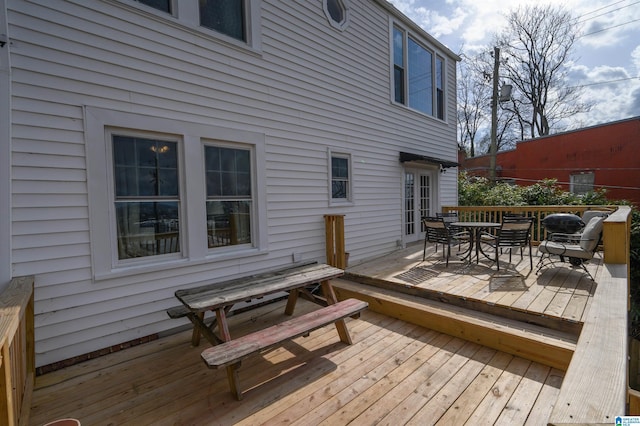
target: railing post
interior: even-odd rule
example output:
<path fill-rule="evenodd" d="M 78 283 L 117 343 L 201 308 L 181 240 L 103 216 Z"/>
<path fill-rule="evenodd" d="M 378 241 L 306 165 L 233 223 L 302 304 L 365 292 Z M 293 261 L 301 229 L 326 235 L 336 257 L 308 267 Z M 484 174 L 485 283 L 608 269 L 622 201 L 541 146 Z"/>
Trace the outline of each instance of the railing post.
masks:
<path fill-rule="evenodd" d="M 324 215 L 325 224 L 326 246 L 326 260 L 329 265 L 342 269 L 346 269 L 345 239 L 344 234 L 344 215 Z"/>

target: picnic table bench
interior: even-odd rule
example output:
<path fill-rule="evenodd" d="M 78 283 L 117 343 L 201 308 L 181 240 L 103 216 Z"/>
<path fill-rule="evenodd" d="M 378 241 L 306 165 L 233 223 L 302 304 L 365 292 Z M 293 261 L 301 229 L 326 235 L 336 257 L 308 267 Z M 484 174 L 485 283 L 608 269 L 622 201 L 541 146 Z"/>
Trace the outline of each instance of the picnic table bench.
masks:
<path fill-rule="evenodd" d="M 365 302 L 354 299 L 338 302 L 330 282 L 331 279 L 342 276 L 345 271 L 328 265 L 315 263 L 296 266 L 280 270 L 198 287 L 176 291 L 175 295 L 184 305 L 168 309 L 167 313 L 172 318 L 187 317 L 194 325 L 192 344 L 197 347 L 201 333 L 214 346 L 202 352 L 202 358 L 210 368 L 226 368 L 231 391 L 239 401 L 242 397 L 237 371 L 242 360 L 251 355 L 290 339 L 309 334 L 313 330 L 334 323 L 341 341 L 351 345 L 351 339 L 343 319 L 358 314 L 369 305 Z M 234 340 L 230 334 L 227 319 L 227 314 L 234 304 L 284 291 L 289 292 L 284 314 L 292 316 L 299 294 L 305 294 L 314 299 L 318 299 L 306 291 L 305 287 L 319 282 L 323 293 L 322 303 L 326 305 L 319 309 L 268 328 L 260 330 Z M 215 317 L 211 324 L 207 325 L 204 320 L 204 313 L 210 310 L 215 312 Z M 216 325 L 218 329 L 219 336 L 212 331 Z"/>

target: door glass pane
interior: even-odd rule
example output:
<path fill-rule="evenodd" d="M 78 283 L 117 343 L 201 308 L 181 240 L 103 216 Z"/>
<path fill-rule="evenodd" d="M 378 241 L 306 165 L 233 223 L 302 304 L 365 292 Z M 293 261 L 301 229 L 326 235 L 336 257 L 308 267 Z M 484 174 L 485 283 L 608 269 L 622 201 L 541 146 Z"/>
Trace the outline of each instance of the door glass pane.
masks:
<path fill-rule="evenodd" d="M 414 196 L 415 186 L 415 177 L 413 173 L 406 173 L 405 178 L 405 235 L 413 235 L 415 232 L 415 200 Z"/>
<path fill-rule="evenodd" d="M 430 196 L 430 177 L 427 175 L 420 175 L 420 184 L 419 188 L 420 194 L 420 218 L 431 216 L 431 212 L 430 207 L 431 203 Z M 422 224 L 421 228 L 421 232 L 426 232 L 424 227 Z"/>

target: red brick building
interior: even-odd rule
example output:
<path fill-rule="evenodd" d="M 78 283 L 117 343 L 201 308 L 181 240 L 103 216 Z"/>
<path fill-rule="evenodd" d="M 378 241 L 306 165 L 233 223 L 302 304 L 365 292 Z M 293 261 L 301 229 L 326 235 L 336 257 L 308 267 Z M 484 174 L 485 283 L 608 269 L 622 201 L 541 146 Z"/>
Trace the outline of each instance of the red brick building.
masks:
<path fill-rule="evenodd" d="M 627 199 L 640 207 L 640 116 L 629 119 L 623 120 L 519 142 L 514 150 L 499 152 L 496 157 L 496 175 L 498 179 L 507 180 L 519 185 L 530 185 L 546 178 L 555 178 L 566 190 L 580 194 L 595 189 L 606 188 L 607 198 L 611 200 Z M 466 159 L 462 152 L 461 169 L 471 175 L 488 177 L 489 173 L 490 155 L 485 155 Z"/>

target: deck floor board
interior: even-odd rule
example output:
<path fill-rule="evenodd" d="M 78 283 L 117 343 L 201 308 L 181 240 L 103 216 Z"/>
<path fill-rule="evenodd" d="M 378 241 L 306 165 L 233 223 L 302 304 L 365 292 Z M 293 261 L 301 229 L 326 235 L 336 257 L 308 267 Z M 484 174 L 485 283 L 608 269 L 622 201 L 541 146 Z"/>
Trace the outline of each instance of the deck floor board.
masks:
<path fill-rule="evenodd" d="M 532 375 L 528 370 L 544 371 L 546 367 L 507 354 L 370 311 L 365 311 L 360 318 L 346 320 L 355 344 L 347 345 L 340 342 L 334 326 L 328 326 L 244 361 L 239 371 L 241 381 L 248 389 L 243 401 L 236 401 L 229 391 L 225 371 L 208 370 L 199 357 L 204 345 L 196 348 L 190 347 L 190 331 L 183 332 L 38 377 L 33 399 L 30 424 L 39 425 L 58 418 L 76 417 L 85 425 L 188 425 L 273 424 L 282 423 L 338 425 L 343 424 L 398 423 L 398 419 L 417 422 L 430 418 L 429 425 L 440 419 L 463 419 L 460 424 L 490 409 L 490 415 L 496 419 L 505 411 L 514 408 L 535 412 L 543 425 L 552 407 L 537 401 L 538 395 L 551 401 L 561 382 L 562 372 L 553 373 L 561 379 L 554 382 L 541 374 L 528 378 L 536 383 L 537 392 L 518 391 L 517 385 Z M 232 330 L 241 333 L 285 319 L 284 301 L 229 318 Z M 510 393 L 519 397 L 505 400 L 500 408 L 489 407 L 496 397 L 487 398 L 507 375 Z M 299 314 L 316 308 L 310 302 L 299 300 Z M 512 366 L 521 364 L 528 367 L 516 371 Z"/>

